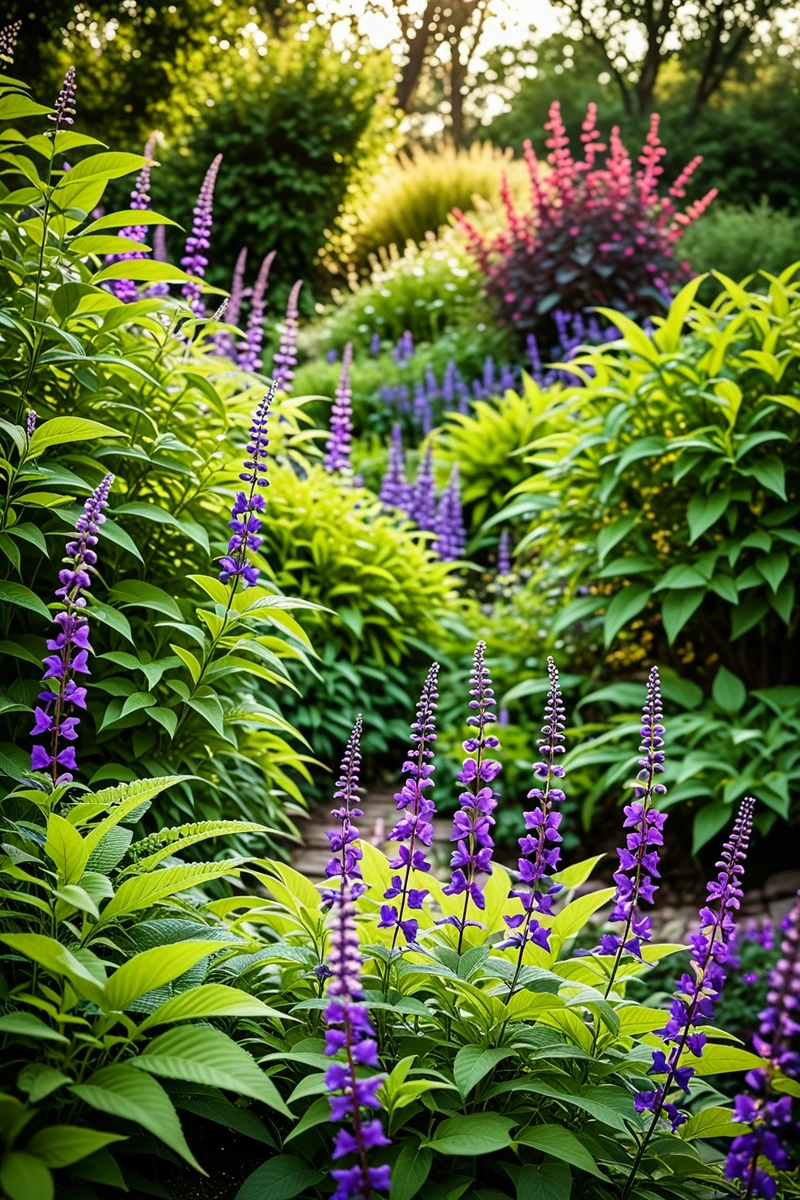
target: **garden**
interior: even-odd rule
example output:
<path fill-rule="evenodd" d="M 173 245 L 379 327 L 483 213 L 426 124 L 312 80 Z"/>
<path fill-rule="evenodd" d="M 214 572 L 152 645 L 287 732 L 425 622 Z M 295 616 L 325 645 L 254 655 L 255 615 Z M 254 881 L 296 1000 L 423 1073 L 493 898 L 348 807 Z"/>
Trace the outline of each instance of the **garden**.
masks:
<path fill-rule="evenodd" d="M 800 163 L 796 147 L 800 21 L 791 4 L 614 4 L 579 0 L 206 0 L 9 3 L 0 35 L 0 1196 L 11 1200 L 555 1200 L 789 1200 L 800 1195 Z"/>

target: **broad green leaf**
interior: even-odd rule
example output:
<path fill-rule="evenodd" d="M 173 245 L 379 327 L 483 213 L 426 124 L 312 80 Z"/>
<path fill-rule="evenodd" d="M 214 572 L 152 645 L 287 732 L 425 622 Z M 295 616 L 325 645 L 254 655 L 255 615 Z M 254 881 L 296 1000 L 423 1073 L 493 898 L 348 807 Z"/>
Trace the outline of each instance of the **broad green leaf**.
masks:
<path fill-rule="evenodd" d="M 674 352 L 679 348 L 682 330 L 700 284 L 706 279 L 708 275 L 698 275 L 687 283 L 677 294 L 672 301 L 667 315 L 662 324 L 653 334 L 653 342 L 661 351 Z"/>
<path fill-rule="evenodd" d="M 604 619 L 604 644 L 608 649 L 618 632 L 644 609 L 651 597 L 652 591 L 648 585 L 640 583 L 634 583 L 616 593 L 608 604 Z"/>
<path fill-rule="evenodd" d="M 101 215 L 83 230 L 84 235 L 111 228 L 122 228 L 132 225 L 169 225 L 181 228 L 175 221 L 152 210 L 124 210 Z"/>
<path fill-rule="evenodd" d="M 788 553 L 781 551 L 775 551 L 767 555 L 759 556 L 756 563 L 757 570 L 769 585 L 773 593 L 777 593 L 789 569 L 790 562 Z"/>
<path fill-rule="evenodd" d="M 732 813 L 731 806 L 720 801 L 705 805 L 695 815 L 693 825 L 693 833 L 692 854 L 696 854 L 705 845 L 723 828 L 732 820 Z"/>
<path fill-rule="evenodd" d="M 82 160 L 73 166 L 56 187 L 56 192 L 68 184 L 72 184 L 77 180 L 100 178 L 107 180 L 118 178 L 142 169 L 148 161 L 140 155 L 125 152 L 103 151 Z"/>
<path fill-rule="evenodd" d="M 735 713 L 740 711 L 747 699 L 747 690 L 742 681 L 725 667 L 721 666 L 716 674 L 712 688 L 712 695 L 715 703 L 726 712 Z"/>
<path fill-rule="evenodd" d="M 759 462 L 752 464 L 745 473 L 752 475 L 763 487 L 777 495 L 781 500 L 787 500 L 785 467 L 781 459 L 776 456 L 771 456 Z"/>
<path fill-rule="evenodd" d="M 755 1068 L 763 1068 L 767 1065 L 765 1060 L 749 1051 L 734 1046 L 708 1043 L 705 1047 L 701 1058 L 687 1057 L 687 1062 L 695 1068 L 696 1075 L 702 1077 L 718 1074 L 734 1072 L 745 1072 Z"/>
<path fill-rule="evenodd" d="M 50 1168 L 66 1167 L 82 1159 L 109 1144 L 126 1140 L 123 1136 L 96 1131 L 79 1126 L 78 1125 L 50 1125 L 34 1134 L 24 1148 L 25 1152 L 36 1155 Z"/>
<path fill-rule="evenodd" d="M 467 1044 L 458 1051 L 453 1066 L 453 1073 L 456 1085 L 464 1099 L 482 1079 L 492 1071 L 495 1066 L 513 1053 L 511 1049 L 491 1049 Z"/>
<path fill-rule="evenodd" d="M 146 780 L 137 780 L 104 789 L 85 798 L 69 812 L 70 823 L 79 826 L 101 812 L 110 810 L 109 815 L 88 830 L 84 839 L 90 850 L 94 850 L 105 835 L 138 808 L 168 788 L 183 780 L 184 776 L 165 776 Z"/>
<path fill-rule="evenodd" d="M 87 846 L 79 833 L 67 820 L 55 813 L 51 813 L 48 818 L 45 852 L 56 866 L 60 880 L 67 884 L 76 882 L 83 873 L 91 848 Z"/>
<path fill-rule="evenodd" d="M 530 1127 L 515 1135 L 515 1142 L 532 1147 L 597 1177 L 604 1178 L 592 1155 L 575 1134 L 560 1125 L 552 1124 L 544 1124 Z"/>
<path fill-rule="evenodd" d="M 620 1034 L 627 1036 L 633 1036 L 654 1031 L 664 1027 L 668 1019 L 668 1014 L 663 1010 L 636 1004 L 632 1004 L 616 1009 L 620 1022 Z"/>
<path fill-rule="evenodd" d="M 551 929 L 550 942 L 552 952 L 555 957 L 565 942 L 579 932 L 593 914 L 613 897 L 615 888 L 607 888 L 590 892 L 573 900 L 556 916 Z"/>
<path fill-rule="evenodd" d="M 235 859 L 218 862 L 182 865 L 160 869 L 144 877 L 136 877 L 123 881 L 113 898 L 103 910 L 97 927 L 136 911 L 151 907 L 159 901 L 187 889 L 223 876 L 237 873 L 245 859 Z"/>
<path fill-rule="evenodd" d="M 537 1165 L 528 1164 L 522 1167 L 517 1180 L 517 1200 L 571 1200 L 572 1178 L 570 1168 L 565 1162 L 547 1161 Z"/>
<path fill-rule="evenodd" d="M 54 1192 L 54 1183 L 51 1173 L 41 1160 L 26 1153 L 15 1151 L 5 1154 L 0 1162 L 0 1184 L 6 1196 L 11 1200 L 53 1200 Z"/>
<path fill-rule="evenodd" d="M 30 589 L 23 585 L 9 580 L 0 580 L 0 600 L 29 610 L 35 613 L 45 621 L 51 622 L 54 616 L 38 596 Z"/>
<path fill-rule="evenodd" d="M 601 854 L 582 861 L 555 873 L 552 879 L 566 889 L 572 889 L 581 885 L 588 879 L 595 867 L 605 855 Z"/>
<path fill-rule="evenodd" d="M 62 1086 L 74 1082 L 71 1078 L 55 1068 L 41 1062 L 28 1063 L 20 1072 L 17 1081 L 18 1088 L 27 1093 L 30 1104 L 36 1104 Z M 60 1039 L 67 1043 L 68 1038 Z"/>
<path fill-rule="evenodd" d="M 12 949 L 24 955 L 40 965 L 46 972 L 58 978 L 67 978 L 77 994 L 99 1005 L 103 1003 L 104 987 L 66 947 L 54 939 L 38 933 L 13 933 L 0 936 L 0 940 Z"/>
<path fill-rule="evenodd" d="M 287 1116 L 291 1115 L 273 1082 L 245 1050 L 220 1030 L 193 1026 L 181 1026 L 167 1031 L 150 1042 L 140 1056 L 132 1060 L 132 1066 L 156 1075 L 228 1089 L 259 1100 Z"/>
<path fill-rule="evenodd" d="M 717 491 L 708 496 L 698 493 L 691 498 L 687 510 L 687 519 L 689 527 L 689 536 L 690 544 L 696 541 L 702 534 L 719 520 L 726 510 L 731 500 L 730 493 Z"/>
<path fill-rule="evenodd" d="M 208 940 L 187 940 L 176 944 L 155 947 L 141 952 L 123 963 L 108 979 L 105 991 L 105 1007 L 110 1010 L 122 1010 L 139 997 L 174 980 L 219 948 L 220 943 Z"/>
<path fill-rule="evenodd" d="M 433 1160 L 432 1151 L 413 1144 L 405 1144 L 392 1168 L 391 1187 L 389 1200 L 413 1200 L 428 1178 Z"/>
<path fill-rule="evenodd" d="M 320 1172 L 311 1166 L 304 1160 L 292 1155 L 281 1154 L 263 1163 L 246 1179 L 236 1194 L 235 1200 L 293 1200 L 303 1192 L 316 1187 L 323 1178 Z"/>
<path fill-rule="evenodd" d="M 681 1129 L 681 1136 L 688 1141 L 698 1138 L 735 1137 L 747 1132 L 749 1127 L 742 1123 L 735 1121 L 732 1110 L 717 1106 L 704 1109 L 693 1115 Z"/>
<path fill-rule="evenodd" d="M 28 454 L 28 458 L 35 458 L 53 446 L 66 444 L 103 437 L 120 437 L 125 436 L 122 432 L 99 422 L 77 417 L 56 417 L 44 422 L 36 428 L 31 439 Z"/>
<path fill-rule="evenodd" d="M 670 645 L 672 645 L 678 634 L 703 601 L 707 589 L 703 587 L 684 590 L 668 592 L 664 597 L 661 603 L 662 621 Z"/>
<path fill-rule="evenodd" d="M 0 1033 L 9 1033 L 24 1037 L 46 1040 L 68 1044 L 68 1039 L 56 1030 L 52 1029 L 39 1018 L 30 1013 L 21 1011 L 8 1013 L 0 1016 Z"/>
<path fill-rule="evenodd" d="M 205 1174 L 186 1143 L 178 1116 L 168 1095 L 155 1079 L 127 1064 L 116 1064 L 102 1068 L 91 1076 L 86 1083 L 72 1085 L 70 1089 L 78 1098 L 95 1109 L 112 1116 L 137 1123 L 164 1142 L 196 1169 Z"/>
<path fill-rule="evenodd" d="M 137 281 L 153 282 L 184 283 L 194 278 L 180 268 L 164 262 L 144 259 L 140 260 L 127 260 L 109 265 L 92 275 L 92 283 L 96 285 L 112 280 L 128 278 Z"/>
<path fill-rule="evenodd" d="M 515 1119 L 501 1116 L 495 1113 L 485 1112 L 470 1115 L 447 1118 L 438 1125 L 432 1138 L 423 1145 L 439 1154 L 459 1156 L 470 1156 L 494 1153 L 511 1145 L 510 1129 L 519 1123 Z"/>
<path fill-rule="evenodd" d="M 166 615 L 179 621 L 183 619 L 181 611 L 174 598 L 162 589 L 144 581 L 133 579 L 115 583 L 110 595 L 112 603 L 124 606 L 140 606 Z"/>
<path fill-rule="evenodd" d="M 168 999 L 143 1021 L 138 1028 L 142 1031 L 156 1025 L 192 1019 L 205 1019 L 222 1016 L 268 1018 L 286 1020 L 286 1015 L 268 1006 L 256 997 L 233 987 L 216 983 L 209 983 L 190 989 Z M 220 943 L 215 943 L 215 948 L 219 948 Z"/>

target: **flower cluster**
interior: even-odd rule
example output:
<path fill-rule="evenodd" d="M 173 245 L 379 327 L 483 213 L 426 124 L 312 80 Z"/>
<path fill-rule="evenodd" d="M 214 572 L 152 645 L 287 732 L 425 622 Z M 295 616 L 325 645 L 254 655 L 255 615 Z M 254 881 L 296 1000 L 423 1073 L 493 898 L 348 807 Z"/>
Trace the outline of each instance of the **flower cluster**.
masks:
<path fill-rule="evenodd" d="M 466 544 L 466 537 L 461 500 L 458 463 L 454 463 L 449 481 L 440 498 L 436 516 L 436 528 L 437 539 L 433 546 L 440 558 L 446 561 L 455 561 L 463 556 Z"/>
<path fill-rule="evenodd" d="M 725 1167 L 726 1179 L 742 1181 L 747 1197 L 756 1196 L 771 1200 L 777 1193 L 777 1181 L 765 1168 L 764 1160 L 780 1171 L 789 1167 L 788 1155 L 781 1142 L 781 1135 L 792 1134 L 795 1128 L 791 1095 L 774 1096 L 773 1081 L 779 1073 L 794 1080 L 800 1076 L 800 1056 L 791 1046 L 800 1033 L 800 892 L 795 905 L 782 924 L 781 957 L 770 973 L 766 1007 L 759 1015 L 759 1028 L 753 1039 L 754 1050 L 767 1061 L 767 1067 L 750 1070 L 745 1078 L 750 1091 L 736 1097 L 733 1120 L 747 1124 L 751 1129 L 732 1141 Z"/>
<path fill-rule="evenodd" d="M 22 20 L 16 20 L 0 29 L 0 60 L 8 64 L 13 64 L 13 57 L 17 40 L 23 24 Z"/>
<path fill-rule="evenodd" d="M 509 928 L 518 932 L 511 934 L 501 947 L 519 947 L 521 961 L 525 946 L 529 941 L 549 951 L 549 929 L 532 916 L 534 912 L 550 916 L 554 897 L 561 889 L 560 885 L 548 882 L 548 877 L 556 870 L 560 854 L 558 847 L 562 840 L 559 830 L 563 813 L 554 810 L 553 805 L 563 803 L 566 795 L 561 788 L 553 786 L 552 781 L 562 779 L 565 774 L 564 767 L 555 761 L 564 751 L 565 711 L 560 689 L 558 672 L 552 657 L 547 658 L 549 687 L 539 748 L 541 760 L 532 767 L 538 785 L 528 792 L 528 798 L 537 801 L 537 808 L 524 813 L 526 836 L 518 840 L 522 853 L 518 865 L 520 881 L 524 886 L 511 894 L 522 902 L 523 912 L 504 917 Z"/>
<path fill-rule="evenodd" d="M 581 136 L 583 157 L 577 161 L 572 157 L 558 102 L 552 103 L 547 124 L 548 169 L 542 168 L 529 141 L 524 145 L 533 198 L 527 211 L 517 211 L 508 188 L 504 193 L 506 225 L 499 233 L 481 231 L 457 213 L 502 322 L 517 330 L 522 337 L 552 325 L 552 295 L 568 312 L 581 312 L 599 304 L 640 315 L 661 310 L 672 292 L 690 276 L 688 264 L 675 261 L 674 246 L 688 225 L 708 207 L 717 192 L 713 191 L 681 214 L 675 204 L 684 197 L 686 184 L 700 160 L 695 158 L 663 197 L 657 191 L 662 151 L 658 135 L 659 117 L 653 115 L 637 173 L 615 127 L 606 146 L 598 134 L 596 104 L 589 105 Z M 604 163 L 597 157 L 608 150 Z"/>
<path fill-rule="evenodd" d="M 203 279 L 208 265 L 206 254 L 210 246 L 210 236 L 212 225 L 212 213 L 214 190 L 222 155 L 218 154 L 213 160 L 206 173 L 195 205 L 191 232 L 187 239 L 181 265 L 189 274 Z M 182 288 L 182 294 L 189 304 L 197 317 L 206 316 L 205 307 L 201 299 L 201 287 L 197 282 L 187 281 Z"/>
<path fill-rule="evenodd" d="M 465 927 L 476 922 L 466 921 L 470 898 L 478 910 L 485 909 L 485 897 L 477 876 L 492 873 L 492 853 L 494 844 L 490 831 L 495 822 L 492 813 L 500 796 L 491 786 L 501 770 L 501 763 L 484 755 L 486 751 L 499 748 L 499 739 L 486 730 L 497 719 L 492 710 L 496 704 L 489 671 L 485 664 L 486 643 L 479 640 L 474 653 L 469 704 L 471 711 L 466 724 L 474 731 L 462 744 L 467 756 L 456 779 L 466 788 L 459 797 L 460 810 L 454 815 L 453 830 L 450 841 L 458 843 L 451 856 L 451 881 L 442 889 L 446 895 L 464 896 L 462 917 L 447 917 L 443 923 L 454 925 L 459 931 L 458 947 L 460 952 Z"/>
<path fill-rule="evenodd" d="M 634 1100 L 636 1112 L 653 1111 L 652 1130 L 663 1110 L 671 1121 L 673 1132 L 686 1119 L 675 1104 L 666 1101 L 673 1086 L 688 1094 L 690 1081 L 695 1072 L 691 1065 L 680 1065 L 684 1049 L 701 1058 L 707 1035 L 697 1028 L 710 1022 L 725 979 L 725 965 L 729 959 L 729 948 L 735 935 L 734 913 L 739 909 L 743 892 L 741 882 L 753 818 L 754 799 L 744 798 L 730 838 L 725 844 L 717 865 L 718 876 L 707 885 L 707 902 L 700 911 L 700 930 L 690 937 L 692 953 L 691 970 L 681 977 L 671 1008 L 670 1019 L 660 1033 L 666 1043 L 671 1046 L 668 1057 L 663 1050 L 655 1050 L 648 1074 L 655 1077 L 666 1076 L 665 1081 L 654 1090 L 639 1092 Z"/>
<path fill-rule="evenodd" d="M 248 457 L 244 460 L 239 479 L 250 486 L 248 491 L 238 491 L 234 502 L 229 527 L 232 531 L 226 555 L 220 558 L 219 580 L 224 584 L 234 581 L 234 588 L 241 578 L 244 587 L 256 585 L 260 571 L 248 560 L 247 551 L 257 552 L 263 539 L 260 535 L 262 523 L 260 514 L 264 512 L 266 501 L 259 489 L 269 487 L 267 462 L 269 441 L 267 435 L 269 412 L 276 389 L 272 384 L 254 413 L 247 450 Z"/>
<path fill-rule="evenodd" d="M 70 125 L 74 123 L 76 97 L 75 66 L 70 66 L 65 75 L 62 86 L 54 106 L 54 113 L 48 115 L 48 119 L 56 123 L 57 130 L 63 125 Z"/>
<path fill-rule="evenodd" d="M 433 663 L 426 678 L 416 709 L 416 719 L 411 728 L 411 747 L 402 768 L 406 778 L 401 789 L 395 796 L 398 811 L 402 814 L 390 833 L 390 840 L 399 844 L 397 854 L 389 861 L 391 869 L 402 873 L 392 877 L 391 884 L 384 894 L 386 900 L 399 900 L 399 904 L 382 905 L 379 928 L 394 928 L 392 950 L 396 943 L 398 931 L 402 932 L 408 943 L 415 941 L 419 921 L 404 916 L 406 907 L 411 910 L 420 910 L 428 890 L 409 888 L 411 870 L 428 872 L 432 869 L 424 850 L 432 845 L 435 807 L 433 800 L 425 796 L 425 791 L 435 785 L 432 776 L 434 771 L 432 743 L 436 742 L 435 723 L 439 663 Z"/>
<path fill-rule="evenodd" d="M 641 943 L 651 938 L 651 918 L 638 912 L 641 901 L 652 905 L 658 886 L 652 881 L 659 878 L 659 847 L 663 845 L 663 829 L 668 815 L 652 808 L 654 795 L 665 795 L 666 787 L 655 780 L 665 769 L 663 716 L 658 668 L 654 666 L 649 674 L 646 703 L 643 708 L 640 733 L 642 741 L 638 763 L 639 769 L 634 786 L 634 801 L 625 807 L 624 829 L 629 829 L 624 847 L 618 849 L 620 864 L 613 877 L 618 886 L 609 920 L 623 924 L 622 934 L 603 934 L 599 947 L 602 953 L 620 955 L 624 950 L 641 958 Z"/>
<path fill-rule="evenodd" d="M 353 343 L 347 343 L 343 352 L 341 372 L 332 408 L 330 423 L 330 438 L 324 459 L 325 468 L 330 474 L 338 471 L 345 472 L 351 470 L 352 414 L 352 388 L 350 376 L 353 354 Z"/>
<path fill-rule="evenodd" d="M 130 196 L 130 206 L 132 210 L 143 211 L 149 209 L 150 201 L 151 166 L 155 148 L 156 137 L 153 133 L 146 143 L 144 149 L 144 156 L 148 161 L 137 177 L 135 184 Z M 133 302 L 137 296 L 137 287 L 134 281 L 127 279 L 109 281 L 109 290 L 119 299 L 125 303 Z M 144 242 L 148 228 L 143 225 L 134 225 L 126 227 L 120 231 L 120 236 L 139 242 Z M 127 251 L 120 254 L 105 256 L 106 265 L 116 262 L 142 259 L 145 254 L 141 251 Z"/>
<path fill-rule="evenodd" d="M 263 260 L 252 293 L 245 340 L 241 345 L 238 354 L 238 364 L 243 370 L 258 371 L 262 366 L 261 352 L 264 333 L 265 298 L 271 265 L 276 255 L 276 251 L 270 251 Z"/>
<path fill-rule="evenodd" d="M 435 482 L 433 468 L 433 449 L 430 440 L 420 463 L 411 498 L 409 515 L 421 530 L 430 531 L 435 531 L 436 525 L 436 509 Z"/>
<path fill-rule="evenodd" d="M 38 417 L 36 411 L 32 409 L 28 411 L 26 418 L 26 433 L 29 442 L 35 430 Z"/>
<path fill-rule="evenodd" d="M 363 998 L 361 983 L 362 963 L 352 893 L 343 879 L 341 890 L 336 893 L 329 924 L 330 945 L 328 960 L 330 975 L 327 992 L 329 1002 L 325 1011 L 325 1053 L 327 1057 L 343 1056 L 341 1061 L 331 1063 L 325 1074 L 325 1084 L 330 1094 L 331 1121 L 338 1122 L 350 1119 L 353 1127 L 339 1130 L 334 1140 L 332 1155 L 335 1162 L 348 1155 L 356 1155 L 355 1165 L 330 1171 L 336 1187 L 331 1200 L 368 1199 L 374 1191 L 389 1191 L 391 1179 L 389 1166 L 370 1167 L 368 1161 L 368 1150 L 390 1145 L 379 1117 L 365 1116 L 362 1110 L 372 1113 L 381 1108 L 376 1093 L 383 1077 L 379 1074 L 366 1078 L 358 1078 L 356 1066 L 380 1068 L 375 1034 Z"/>
<path fill-rule="evenodd" d="M 411 488 L 406 479 L 405 457 L 403 448 L 401 427 L 398 423 L 394 423 L 392 430 L 387 469 L 382 481 L 380 492 L 380 499 L 385 506 L 407 512 L 411 502 Z"/>
<path fill-rule="evenodd" d="M 33 745 L 31 760 L 33 771 L 50 771 L 53 785 L 73 780 L 71 772 L 77 769 L 74 746 L 60 748 L 61 740 L 76 741 L 79 717 L 71 715 L 74 709 L 86 710 L 86 688 L 76 683 L 76 676 L 89 675 L 88 656 L 90 652 L 88 619 L 81 613 L 87 603 L 84 593 L 91 587 L 91 575 L 96 569 L 98 532 L 105 519 L 104 513 L 114 477 L 110 473 L 93 492 L 76 524 L 76 536 L 66 544 L 65 566 L 59 573 L 60 586 L 55 593 L 63 602 L 64 610 L 55 616 L 56 636 L 47 641 L 47 649 L 52 652 L 42 660 L 45 670 L 42 680 L 46 687 L 37 697 L 42 703 L 35 708 L 35 723 L 30 735 L 35 738 L 46 737 L 48 745 Z"/>
<path fill-rule="evenodd" d="M 502 578 L 508 577 L 511 573 L 510 542 L 510 537 L 508 529 L 503 528 L 498 542 L 497 561 L 497 568 L 499 577 Z"/>
<path fill-rule="evenodd" d="M 294 377 L 294 368 L 297 363 L 298 311 L 298 298 L 303 281 L 296 281 L 289 294 L 285 320 L 280 338 L 279 347 L 273 358 L 272 375 L 278 387 L 286 393 L 291 393 Z"/>
<path fill-rule="evenodd" d="M 340 823 L 338 829 L 327 833 L 332 855 L 325 868 L 326 879 L 337 881 L 337 887 L 323 891 L 323 899 L 327 902 L 333 901 L 339 889 L 346 888 L 350 896 L 357 900 L 365 892 L 366 886 L 362 880 L 360 863 L 363 855 L 359 842 L 360 834 L 353 822 L 364 814 L 357 805 L 360 765 L 361 761 L 360 746 L 363 723 L 359 713 L 346 746 L 333 798 L 339 805 L 331 811 L 331 816 Z"/>

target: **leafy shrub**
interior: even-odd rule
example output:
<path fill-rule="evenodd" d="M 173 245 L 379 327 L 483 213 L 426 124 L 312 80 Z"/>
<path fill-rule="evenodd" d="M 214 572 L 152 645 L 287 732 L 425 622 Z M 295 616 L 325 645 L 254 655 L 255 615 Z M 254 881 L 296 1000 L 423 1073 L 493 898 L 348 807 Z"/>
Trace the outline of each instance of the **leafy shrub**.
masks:
<path fill-rule="evenodd" d="M 537 525 L 529 538 L 542 562 L 542 586 L 555 587 L 558 579 L 574 599 L 554 616 L 552 637 L 587 621 L 589 637 L 601 626 L 606 649 L 618 642 L 610 660 L 627 667 L 653 654 L 696 666 L 701 678 L 719 662 L 753 689 L 786 681 L 797 628 L 796 592 L 800 539 L 795 529 L 798 458 L 798 355 L 796 335 L 800 305 L 797 272 L 792 267 L 773 282 L 766 297 L 729 282 L 711 309 L 692 303 L 699 278 L 685 288 L 651 338 L 621 314 L 605 313 L 625 335 L 619 342 L 578 355 L 575 363 L 596 373 L 581 391 L 581 423 L 565 429 L 560 440 L 541 447 L 534 460 L 540 469 L 547 454 L 551 465 L 521 485 Z"/>
<path fill-rule="evenodd" d="M 696 223 L 688 229 L 682 241 L 682 252 L 698 273 L 716 271 L 736 280 L 742 280 L 751 275 L 755 263 L 760 271 L 777 274 L 789 263 L 800 260 L 800 218 L 784 211 L 773 209 L 764 198 L 752 208 L 714 205 L 702 221 Z M 764 291 L 768 288 L 768 280 L 756 275 L 750 286 Z M 712 279 L 703 284 L 704 291 L 716 286 Z"/>
<path fill-rule="evenodd" d="M 640 316 L 662 310 L 668 297 L 687 276 L 686 266 L 674 259 L 674 246 L 686 226 L 704 211 L 716 193 L 712 191 L 682 214 L 675 208 L 697 163 L 689 163 L 664 198 L 658 194 L 659 162 L 664 153 L 658 137 L 658 116 L 654 116 L 639 160 L 642 165 L 634 177 L 631 160 L 614 128 L 604 166 L 598 166 L 597 158 L 606 148 L 596 128 L 596 105 L 589 105 L 581 136 L 583 160 L 573 160 L 557 101 L 552 104 L 548 124 L 551 172 L 543 173 L 529 142 L 526 149 L 532 192 L 530 210 L 519 213 L 509 196 L 506 203 L 507 228 L 498 234 L 485 234 L 461 217 L 499 319 L 522 337 L 550 326 L 548 315 L 557 307 L 576 313 L 600 304 Z"/>

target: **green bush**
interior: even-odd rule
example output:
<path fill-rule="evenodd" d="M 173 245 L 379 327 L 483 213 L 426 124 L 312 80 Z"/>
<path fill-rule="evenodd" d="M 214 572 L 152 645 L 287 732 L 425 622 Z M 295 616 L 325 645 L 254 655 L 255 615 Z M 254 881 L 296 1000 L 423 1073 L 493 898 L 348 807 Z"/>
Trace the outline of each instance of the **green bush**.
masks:
<path fill-rule="evenodd" d="M 777 274 L 789 263 L 800 260 L 800 218 L 785 211 L 772 209 L 766 199 L 762 198 L 761 202 L 752 208 L 713 205 L 700 221 L 689 227 L 681 242 L 681 253 L 698 273 L 717 271 L 737 280 L 745 279 L 756 270 Z M 766 291 L 768 281 L 756 274 L 750 286 Z M 709 280 L 704 285 L 701 295 L 708 291 L 713 295 L 717 289 L 714 280 Z"/>

